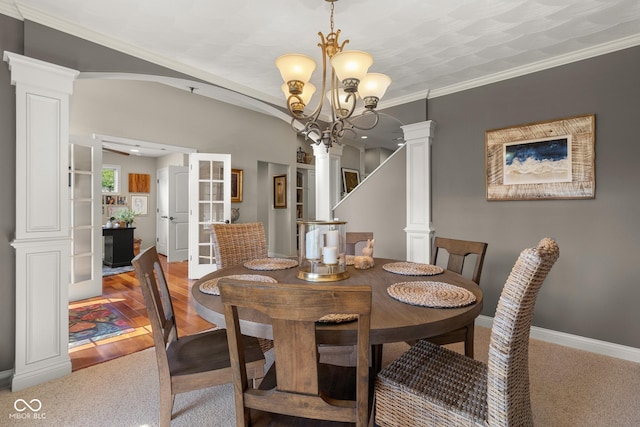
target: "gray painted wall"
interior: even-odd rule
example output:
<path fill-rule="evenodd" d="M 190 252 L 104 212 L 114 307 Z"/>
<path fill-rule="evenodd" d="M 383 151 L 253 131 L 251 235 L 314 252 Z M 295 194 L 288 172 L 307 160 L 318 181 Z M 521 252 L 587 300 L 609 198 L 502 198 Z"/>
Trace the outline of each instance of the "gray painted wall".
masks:
<path fill-rule="evenodd" d="M 16 193 L 16 169 L 15 164 L 16 148 L 16 128 L 15 87 L 10 84 L 10 73 L 5 62 L 0 65 L 0 149 L 3 153 L 0 157 L 0 217 L 0 333 L 2 344 L 0 348 L 0 372 L 13 368 L 15 348 L 14 344 L 15 330 L 15 251 L 9 244 L 14 238 L 16 223 L 15 201 Z M 9 51 L 19 54 L 23 54 L 22 22 L 16 20 L 0 14 L 0 52 Z"/>
<path fill-rule="evenodd" d="M 288 182 L 295 183 L 295 169 L 287 166 L 296 164 L 296 152 L 299 141 L 287 122 L 158 83 L 121 80 L 81 80 L 75 81 L 70 128 L 72 135 L 90 135 L 94 133 L 194 148 L 203 153 L 227 153 L 232 155 L 232 168 L 243 169 L 243 202 L 232 205 L 240 208 L 239 222 L 249 222 L 258 220 L 257 194 L 262 191 L 271 194 L 271 180 L 258 180 L 258 161 L 285 166 L 277 168 L 277 174 L 289 173 Z M 279 219 L 270 225 L 266 221 L 264 227 L 276 230 L 293 229 L 295 208 L 293 204 L 295 185 L 288 185 L 288 210 L 273 209 L 271 214 Z M 274 233 L 278 240 L 270 243 L 272 252 L 281 255 L 295 255 L 294 233 Z"/>
<path fill-rule="evenodd" d="M 406 234 L 404 230 L 406 222 L 406 151 L 403 146 L 395 152 L 384 166 L 367 177 L 365 182 L 358 186 L 342 200 L 334 211 L 334 217 L 347 221 L 347 231 L 358 232 L 373 232 L 375 240 L 374 255 L 378 257 L 400 259 L 406 259 Z"/>
<path fill-rule="evenodd" d="M 618 52 L 459 93 L 429 100 L 429 118 L 436 122 L 435 137 L 432 148 L 433 223 L 437 235 L 488 242 L 488 247 L 481 284 L 485 291 L 484 314 L 493 316 L 501 288 L 520 251 L 537 243 L 540 238 L 549 236 L 557 239 L 562 254 L 540 292 L 536 306 L 534 321 L 535 326 L 640 348 L 639 276 L 640 228 L 638 224 L 640 169 L 637 164 L 640 153 L 638 122 L 640 112 L 640 46 Z M 487 201 L 485 195 L 485 130 L 590 113 L 596 116 L 595 159 L 596 198 L 591 200 Z"/>

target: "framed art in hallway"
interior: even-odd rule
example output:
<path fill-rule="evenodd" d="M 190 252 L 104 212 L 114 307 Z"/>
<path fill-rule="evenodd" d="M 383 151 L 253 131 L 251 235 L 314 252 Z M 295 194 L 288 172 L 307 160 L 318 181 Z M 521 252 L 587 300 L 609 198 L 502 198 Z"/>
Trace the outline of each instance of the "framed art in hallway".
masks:
<path fill-rule="evenodd" d="M 287 207 L 287 184 L 286 175 L 278 175 L 273 177 L 273 190 L 274 194 L 273 196 L 274 208 L 278 209 L 282 209 Z"/>
<path fill-rule="evenodd" d="M 231 174 L 231 202 L 234 203 L 242 202 L 243 178 L 243 169 L 232 169 Z"/>
<path fill-rule="evenodd" d="M 594 162 L 595 114 L 560 119 L 486 131 L 485 135 L 486 151 L 486 192 L 487 200 L 529 200 L 552 199 L 586 199 L 595 197 L 595 177 Z"/>
<path fill-rule="evenodd" d="M 117 218 L 120 211 L 124 211 L 128 208 L 125 206 L 111 205 L 109 205 L 107 211 L 107 216 L 111 218 L 112 217 L 113 217 Z"/>
<path fill-rule="evenodd" d="M 343 191 L 345 194 L 351 192 L 360 182 L 360 175 L 358 170 L 346 168 L 342 168 Z"/>
<path fill-rule="evenodd" d="M 131 209 L 139 216 L 148 216 L 148 196 L 144 195 L 131 195 Z"/>

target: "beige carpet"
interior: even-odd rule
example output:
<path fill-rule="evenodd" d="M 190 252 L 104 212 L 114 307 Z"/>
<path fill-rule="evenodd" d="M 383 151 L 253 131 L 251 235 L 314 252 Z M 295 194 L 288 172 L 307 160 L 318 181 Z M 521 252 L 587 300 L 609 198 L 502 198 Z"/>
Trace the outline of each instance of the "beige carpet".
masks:
<path fill-rule="evenodd" d="M 156 366 L 153 350 L 149 349 L 92 367 L 80 370 L 66 377 L 14 393 L 7 390 L 0 391 L 0 426 L 110 426 L 158 426 L 158 384 Z M 536 426 L 640 426 L 640 364 L 596 355 L 590 353 L 532 340 L 530 348 L 530 369 L 533 410 Z M 175 402 L 173 426 L 234 426 L 232 386 L 226 385 L 201 391 L 179 395 Z M 486 328 L 476 328 L 476 354 L 478 359 L 486 361 L 489 332 Z M 403 343 L 384 346 L 384 358 L 386 364 L 407 348 Z M 29 402 L 37 398 L 43 406 L 37 413 L 27 409 L 19 413 L 14 406 L 24 410 L 24 404 L 19 399 Z M 37 414 L 45 419 L 34 419 Z M 461 351 L 461 345 L 452 348 Z"/>

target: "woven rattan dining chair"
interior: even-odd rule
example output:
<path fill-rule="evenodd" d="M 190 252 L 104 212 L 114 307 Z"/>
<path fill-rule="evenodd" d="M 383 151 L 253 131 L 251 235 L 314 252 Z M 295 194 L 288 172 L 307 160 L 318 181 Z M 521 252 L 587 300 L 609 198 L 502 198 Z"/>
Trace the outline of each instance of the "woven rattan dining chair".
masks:
<path fill-rule="evenodd" d="M 446 269 L 462 275 L 466 259 L 475 256 L 475 264 L 471 278 L 475 283 L 479 285 L 486 251 L 487 249 L 487 243 L 481 242 L 462 240 L 440 237 L 435 237 L 434 242 L 431 260 L 431 264 L 435 265 L 443 256 L 445 252 L 448 254 Z M 474 357 L 474 320 L 463 327 L 439 336 L 429 338 L 430 341 L 436 344 L 443 345 L 464 342 L 465 355 L 472 358 Z"/>
<path fill-rule="evenodd" d="M 151 247 L 138 255 L 132 260 L 142 291 L 148 316 L 152 330 L 159 376 L 160 394 L 160 426 L 170 426 L 174 399 L 176 394 L 232 382 L 232 372 L 227 339 L 227 330 L 219 329 L 186 336 L 178 336 L 173 307 L 166 279 L 155 247 Z M 246 375 L 254 381 L 264 377 L 265 359 L 256 338 L 243 336 L 246 365 Z"/>
<path fill-rule="evenodd" d="M 214 253 L 216 260 L 216 265 L 220 268 L 241 264 L 248 260 L 267 258 L 268 254 L 265 231 L 262 222 L 255 222 L 251 223 L 225 224 L 212 224 L 212 238 Z"/>
<path fill-rule="evenodd" d="M 522 251 L 506 282 L 499 300 L 492 327 L 487 364 L 426 341 L 422 340 L 381 371 L 377 377 L 375 388 L 375 419 L 378 426 L 528 426 L 533 425 L 529 386 L 528 353 L 529 336 L 534 306 L 538 291 L 551 268 L 559 256 L 559 250 L 555 241 L 549 238 L 543 238 L 536 247 Z"/>
<path fill-rule="evenodd" d="M 225 224 L 213 224 L 211 232 L 214 252 L 216 263 L 218 268 L 228 267 L 241 264 L 247 261 L 269 257 L 264 227 L 261 222 L 253 222 L 251 223 Z M 259 343 L 264 353 L 273 347 L 273 341 L 259 337 Z"/>
<path fill-rule="evenodd" d="M 349 255 L 362 255 L 361 249 L 366 246 L 367 241 L 374 238 L 374 232 L 345 232 L 346 254 Z M 357 250 L 360 249 L 360 251 Z"/>
<path fill-rule="evenodd" d="M 362 285 L 357 286 L 326 284 L 286 284 L 242 281 L 223 279 L 218 282 L 228 328 L 230 351 L 234 375 L 236 426 L 250 425 L 323 425 L 322 420 L 329 420 L 354 423 L 359 427 L 367 426 L 369 410 L 369 337 L 372 294 L 370 286 Z M 262 312 L 271 319 L 275 349 L 275 362 L 260 385 L 258 390 L 250 388 L 243 368 L 246 356 L 236 337 L 240 334 L 238 309 L 249 308 Z M 357 360 L 356 367 L 329 366 L 318 362 L 316 329 L 318 321 L 328 315 L 335 320 L 338 315 L 357 315 Z M 314 420 L 305 422 L 291 417 L 300 417 Z M 344 394 L 335 394 L 336 390 L 353 392 Z"/>

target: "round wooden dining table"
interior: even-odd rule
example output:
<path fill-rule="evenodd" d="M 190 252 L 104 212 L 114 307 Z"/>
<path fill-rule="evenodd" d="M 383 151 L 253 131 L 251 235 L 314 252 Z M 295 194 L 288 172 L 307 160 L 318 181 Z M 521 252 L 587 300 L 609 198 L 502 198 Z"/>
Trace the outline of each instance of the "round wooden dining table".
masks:
<path fill-rule="evenodd" d="M 439 335 L 462 327 L 470 323 L 481 313 L 483 302 L 483 295 L 480 287 L 470 280 L 456 273 L 446 270 L 439 274 L 427 276 L 407 275 L 392 273 L 383 269 L 383 265 L 399 261 L 389 259 L 375 258 L 375 267 L 364 270 L 355 269 L 352 265 L 347 267 L 349 278 L 334 282 L 322 282 L 337 285 L 342 283 L 350 285 L 370 285 L 372 289 L 372 305 L 370 335 L 370 341 L 372 345 L 415 340 Z M 463 307 L 453 308 L 433 308 L 409 304 L 392 298 L 386 289 L 397 282 L 429 281 L 442 282 L 461 287 L 473 293 L 476 298 L 475 302 Z M 297 278 L 298 267 L 281 270 L 260 271 L 252 270 L 241 265 L 224 268 L 208 274 L 196 281 L 192 287 L 192 295 L 195 301 L 195 309 L 200 316 L 219 327 L 225 327 L 224 311 L 220 296 L 203 293 L 199 285 L 210 279 L 233 275 L 260 275 L 269 276 L 281 283 L 287 284 L 314 283 Z M 318 343 L 333 345 L 353 345 L 356 340 L 356 322 L 345 322 L 341 323 L 318 323 Z M 247 335 L 269 339 L 273 338 L 270 321 L 265 315 L 254 310 L 239 308 L 239 314 L 242 332 Z"/>

